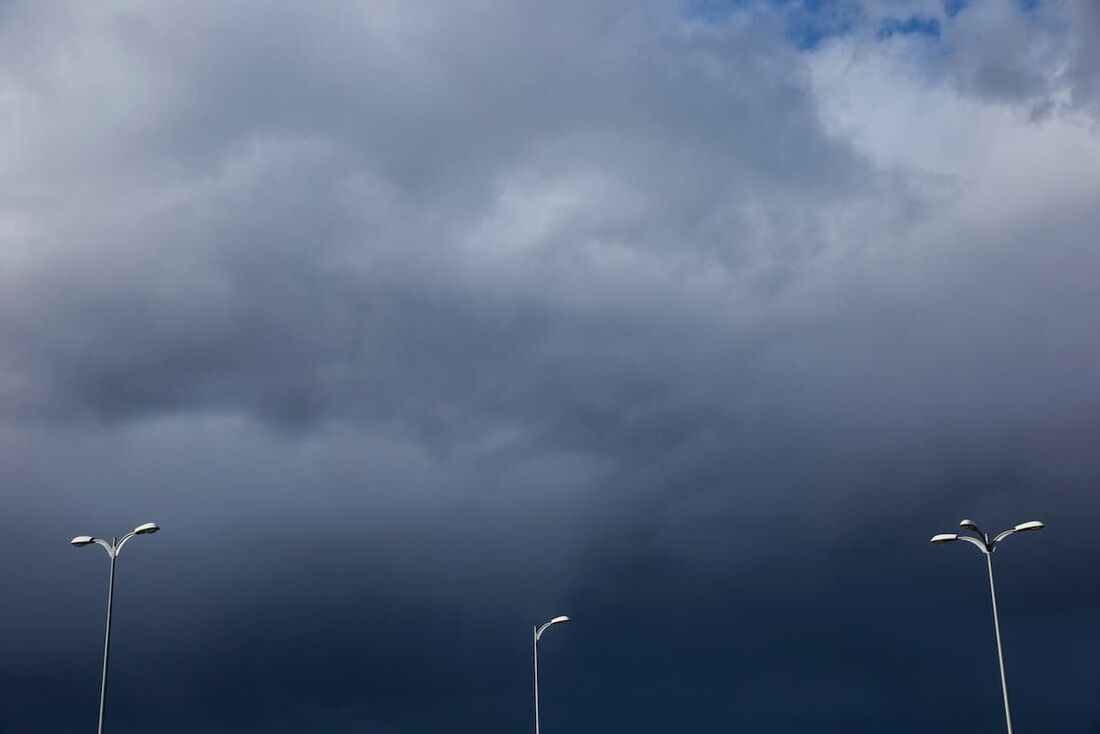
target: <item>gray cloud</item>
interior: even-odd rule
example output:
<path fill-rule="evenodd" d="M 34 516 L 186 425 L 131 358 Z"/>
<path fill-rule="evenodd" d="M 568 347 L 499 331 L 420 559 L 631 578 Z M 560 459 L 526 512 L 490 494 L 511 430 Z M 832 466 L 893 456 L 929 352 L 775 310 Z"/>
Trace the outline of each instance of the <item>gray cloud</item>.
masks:
<path fill-rule="evenodd" d="M 958 4 L 957 13 L 946 13 L 947 2 L 868 2 L 864 7 L 863 24 L 856 26 L 869 33 L 877 27 L 876 23 L 918 18 L 938 23 L 939 35 L 932 39 L 918 34 L 910 38 L 903 35 L 890 40 L 894 44 L 924 46 L 935 53 L 914 55 L 932 77 L 951 83 L 964 92 L 988 100 L 1018 106 L 1037 119 L 1057 109 L 1082 111 L 1095 118 L 1098 97 L 1095 80 L 1100 67 L 1096 52 L 1100 21 L 1095 4 L 1087 0 L 1057 0 L 1031 3 L 1014 0 L 978 0 Z"/>
<path fill-rule="evenodd" d="M 949 27 L 951 77 L 888 76 L 894 43 L 843 38 L 851 71 L 823 81 L 824 56 L 793 49 L 773 16 L 747 9 L 719 19 L 684 16 L 676 3 L 482 3 L 329 3 L 303 11 L 255 3 L 110 3 L 64 8 L 12 2 L 0 8 L 0 181 L 0 478 L 11 500 L 2 526 L 20 555 L 0 576 L 17 594 L 2 614 L 25 632 L 0 644 L 15 702 L 0 711 L 6 726 L 73 726 L 93 711 L 103 560 L 65 547 L 65 538 L 156 518 L 166 532 L 128 553 L 121 577 L 116 714 L 124 732 L 155 711 L 169 730 L 296 731 L 364 725 L 374 731 L 506 730 L 526 721 L 526 622 L 566 607 L 585 619 L 559 640 L 557 729 L 612 722 L 646 691 L 636 727 L 733 720 L 765 730 L 796 731 L 860 720 L 889 727 L 914 689 L 927 699 L 907 723 L 915 731 L 951 713 L 996 712 L 995 695 L 960 673 L 939 697 L 937 653 L 986 634 L 981 596 L 966 596 L 957 631 L 928 596 L 974 585 L 961 560 L 928 560 L 923 538 L 964 511 L 1006 524 L 1036 513 L 1062 528 L 1013 558 L 1005 581 L 1022 661 L 1045 662 L 1042 641 L 1058 649 L 1067 678 L 1096 651 L 1059 646 L 1052 619 L 1078 624 L 1100 604 L 1090 589 L 1065 613 L 1068 580 L 1097 549 L 1087 534 L 1097 423 L 1095 320 L 1096 139 L 1061 105 L 1035 124 L 1017 121 L 1071 80 L 1077 112 L 1088 107 L 1086 30 L 1063 52 L 1039 20 L 1083 11 L 1069 4 L 1021 18 L 974 6 Z M 900 112 L 894 93 L 920 95 L 921 83 L 943 92 L 922 121 Z M 1082 730 L 1092 713 L 1086 693 L 1066 690 L 1061 731 Z M 822 691 L 799 706 L 780 705 L 773 692 L 789 681 Z M 836 126 L 829 104 L 850 96 L 857 122 Z M 978 49 L 1019 47 L 1042 48 L 1022 64 Z M 756 676 L 717 664 L 724 655 L 752 661 Z M 1027 168 L 1007 176 L 998 140 Z M 1038 720 L 1040 708 L 1025 697 L 1020 717 Z M 632 628 L 649 631 L 648 647 L 626 638 Z M 942 138 L 958 156 L 930 154 Z M 913 56 L 925 73 L 937 58 Z"/>

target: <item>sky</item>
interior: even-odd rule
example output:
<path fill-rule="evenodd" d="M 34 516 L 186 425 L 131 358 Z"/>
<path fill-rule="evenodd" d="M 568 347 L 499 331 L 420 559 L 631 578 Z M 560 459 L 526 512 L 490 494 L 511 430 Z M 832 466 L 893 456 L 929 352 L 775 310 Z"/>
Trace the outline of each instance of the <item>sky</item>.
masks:
<path fill-rule="evenodd" d="M 568 613 L 539 643 L 543 733 L 1003 732 L 1000 686 L 983 558 L 970 546 L 927 543 L 968 516 L 992 532 L 1038 518 L 1048 529 L 1009 539 L 994 556 L 1008 679 L 1018 731 L 1097 734 L 1100 481 L 1100 6 L 1093 0 L 321 0 L 310 4 L 207 0 L 0 1 L 0 525 L 8 552 L 0 570 L 0 732 L 91 731 L 97 713 L 108 563 L 100 548 L 72 549 L 73 535 L 111 536 L 152 520 L 164 531 L 132 541 L 118 559 L 106 731 L 223 734 L 531 732 L 531 625 Z"/>

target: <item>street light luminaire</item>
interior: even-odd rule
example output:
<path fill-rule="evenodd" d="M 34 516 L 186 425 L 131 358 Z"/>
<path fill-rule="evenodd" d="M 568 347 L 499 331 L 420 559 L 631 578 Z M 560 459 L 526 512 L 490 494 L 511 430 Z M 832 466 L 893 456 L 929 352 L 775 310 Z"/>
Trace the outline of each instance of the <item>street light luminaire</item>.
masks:
<path fill-rule="evenodd" d="M 1004 531 L 992 538 L 981 531 L 972 520 L 964 519 L 959 524 L 960 528 L 973 532 L 975 535 L 937 534 L 931 538 L 931 543 L 938 544 L 961 540 L 976 546 L 985 557 L 987 565 L 996 644 L 1000 674 L 1007 734 L 1013 734 L 1001 637 L 992 563 L 992 554 L 1004 539 L 1015 533 L 1043 529 L 1044 523 L 1035 520 L 1022 523 Z"/>
<path fill-rule="evenodd" d="M 535 726 L 535 734 L 540 734 L 539 699 L 538 668 L 538 643 L 543 633 L 549 628 L 554 625 L 564 623 L 571 621 L 567 615 L 559 615 L 540 625 L 532 628 L 533 634 L 533 656 L 534 678 L 534 704 Z"/>
<path fill-rule="evenodd" d="M 123 537 L 113 537 L 108 540 L 86 535 L 76 536 L 69 543 L 78 548 L 93 544 L 97 544 L 103 547 L 110 560 L 110 568 L 108 586 L 105 633 L 97 734 L 103 734 L 105 709 L 113 607 L 113 595 L 116 560 L 123 546 L 135 536 L 153 534 L 161 530 L 156 523 L 149 522 L 137 526 Z"/>

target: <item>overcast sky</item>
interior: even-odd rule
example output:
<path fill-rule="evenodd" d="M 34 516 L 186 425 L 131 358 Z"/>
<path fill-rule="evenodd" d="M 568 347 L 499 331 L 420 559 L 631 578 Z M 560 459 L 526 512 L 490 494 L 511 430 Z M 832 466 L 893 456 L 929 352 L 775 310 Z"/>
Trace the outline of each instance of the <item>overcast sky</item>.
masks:
<path fill-rule="evenodd" d="M 972 548 L 927 544 L 968 516 L 994 531 L 1038 517 L 1049 529 L 1009 540 L 996 556 L 1005 650 L 1016 725 L 1021 732 L 1100 733 L 1097 685 L 1100 535 L 1100 5 L 1094 0 L 270 0 L 0 0 L 0 486 L 6 563 L 0 564 L 0 732 L 91 732 L 97 707 L 108 560 L 98 548 L 71 549 L 70 536 L 119 534 L 150 520 L 164 532 L 129 544 L 119 560 L 107 730 L 113 734 L 510 733 L 532 730 L 530 626 L 564 612 L 575 622 L 547 632 L 540 649 L 544 733 L 1002 732 L 1003 721 L 984 560 Z"/>

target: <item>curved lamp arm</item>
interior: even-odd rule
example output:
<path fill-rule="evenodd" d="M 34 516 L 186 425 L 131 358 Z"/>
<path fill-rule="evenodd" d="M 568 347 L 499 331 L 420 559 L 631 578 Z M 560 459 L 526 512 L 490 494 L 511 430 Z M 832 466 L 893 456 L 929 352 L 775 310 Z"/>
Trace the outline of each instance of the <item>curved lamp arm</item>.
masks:
<path fill-rule="evenodd" d="M 138 526 L 126 535 L 117 543 L 115 552 L 116 556 L 121 550 L 124 544 L 137 535 L 150 535 L 159 532 L 160 528 L 156 523 L 148 522 Z"/>
<path fill-rule="evenodd" d="M 982 540 L 967 535 L 953 534 L 940 534 L 933 537 L 930 542 L 937 544 L 949 542 L 962 541 L 968 542 L 976 547 L 984 554 L 988 554 L 990 551 Z"/>
<path fill-rule="evenodd" d="M 1013 534 L 1020 532 L 1024 532 L 1041 530 L 1045 527 L 1044 523 L 1034 520 L 1019 524 L 1012 528 L 1004 531 L 996 536 L 990 545 L 995 547 L 999 542 Z"/>
<path fill-rule="evenodd" d="M 976 547 L 984 554 L 988 554 L 991 550 L 983 541 L 973 537 L 963 535 L 959 535 L 958 540 L 967 541 Z"/>
<path fill-rule="evenodd" d="M 121 551 L 124 545 L 131 539 L 135 537 L 135 533 L 131 531 L 118 540 L 115 549 L 115 553 L 116 557 Z"/>
<path fill-rule="evenodd" d="M 535 640 L 538 641 L 547 628 L 555 624 L 569 622 L 570 618 L 564 615 L 560 615 L 543 624 L 536 629 L 535 636 Z"/>
<path fill-rule="evenodd" d="M 112 542 L 92 536 L 76 536 L 70 542 L 72 546 L 79 548 L 94 544 L 98 545 L 105 550 L 109 557 L 113 558 L 115 550 Z"/>

